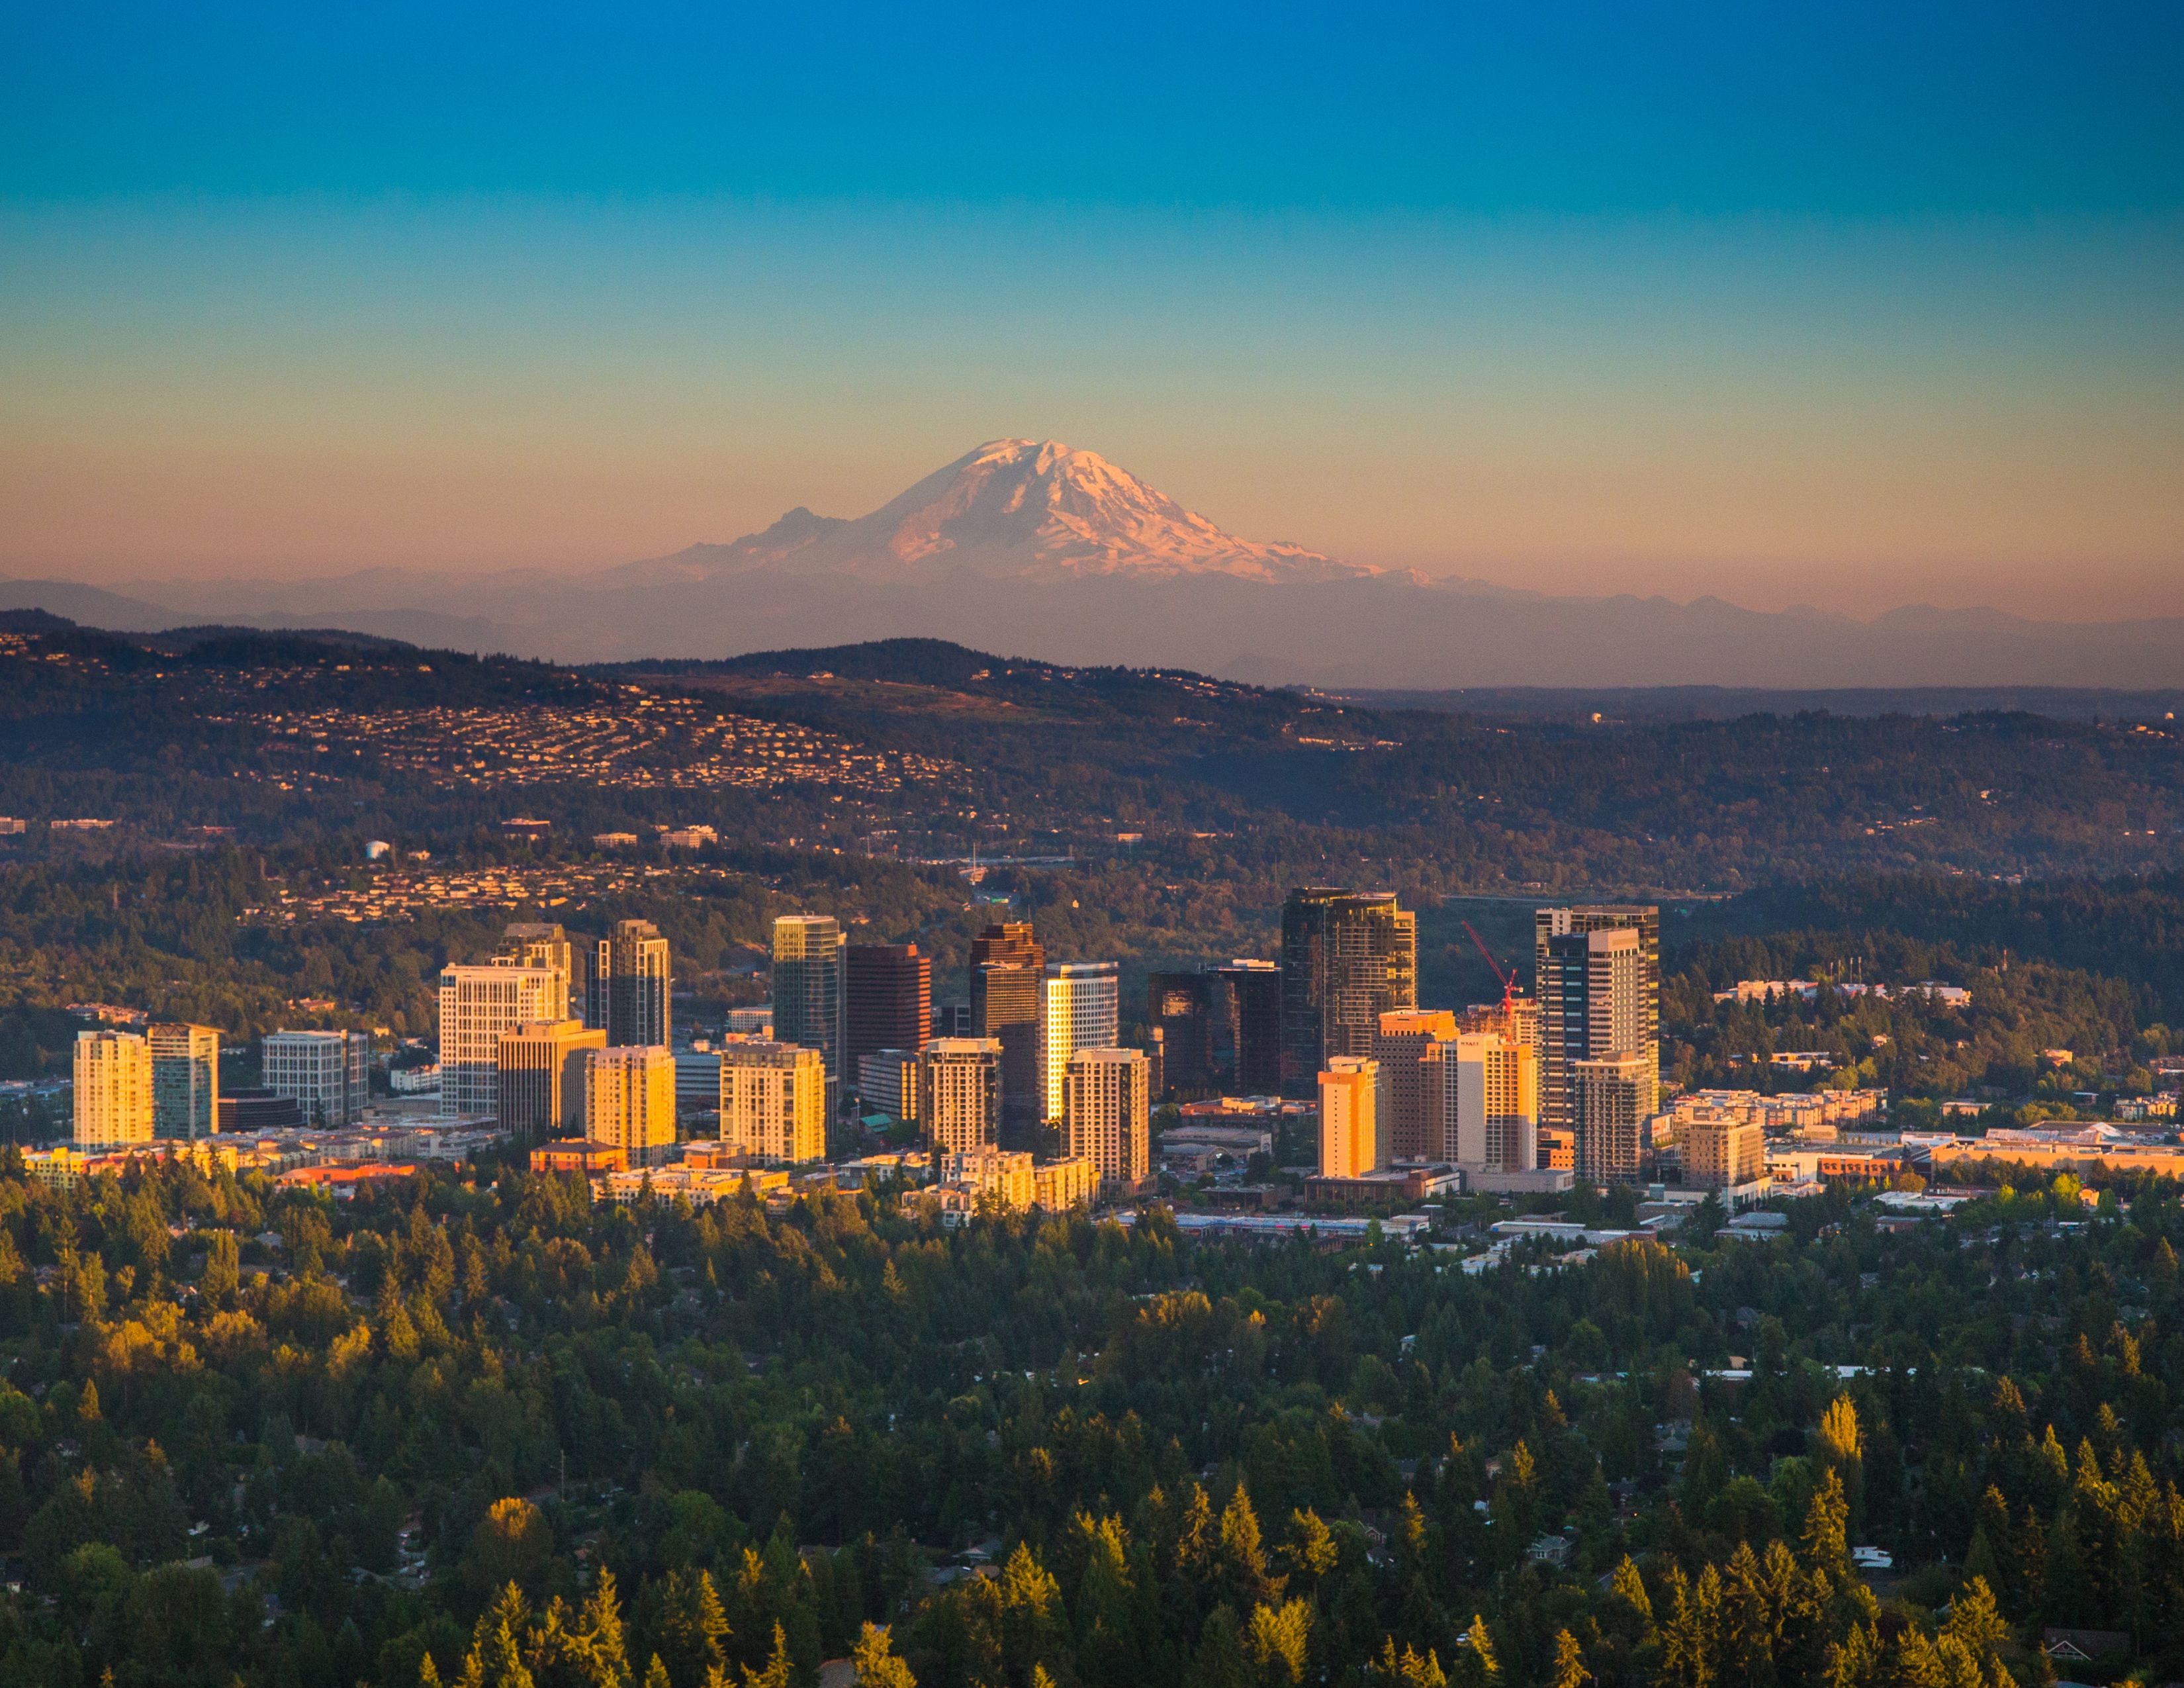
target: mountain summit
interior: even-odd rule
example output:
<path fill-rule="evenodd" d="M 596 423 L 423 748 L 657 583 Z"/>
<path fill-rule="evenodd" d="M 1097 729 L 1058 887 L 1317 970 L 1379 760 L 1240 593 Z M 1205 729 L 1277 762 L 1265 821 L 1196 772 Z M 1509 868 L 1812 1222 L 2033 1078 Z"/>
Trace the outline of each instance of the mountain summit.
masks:
<path fill-rule="evenodd" d="M 1152 579 L 1212 574 L 1268 582 L 1356 577 L 1378 572 L 1290 544 L 1251 541 L 1232 535 L 1095 454 L 1050 441 L 1004 439 L 988 443 L 924 479 L 878 510 L 855 520 L 822 517 L 800 506 L 765 531 L 725 544 L 701 544 L 636 569 L 690 580 L 772 567 L 907 582 L 930 575 L 967 574 L 990 578 L 1049 582 L 1107 575 Z"/>

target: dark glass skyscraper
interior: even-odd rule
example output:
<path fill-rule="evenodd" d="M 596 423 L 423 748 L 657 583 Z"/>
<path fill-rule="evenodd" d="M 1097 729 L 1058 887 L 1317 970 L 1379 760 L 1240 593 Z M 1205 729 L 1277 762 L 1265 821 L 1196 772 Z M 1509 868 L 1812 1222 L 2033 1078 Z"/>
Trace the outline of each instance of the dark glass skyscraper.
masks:
<path fill-rule="evenodd" d="M 584 1018 L 586 1025 L 606 1031 L 609 1047 L 670 1045 L 671 964 L 668 942 L 649 920 L 625 920 L 616 923 L 609 937 L 596 941 L 589 955 Z M 565 997 L 567 982 L 566 971 L 560 976 Z"/>
<path fill-rule="evenodd" d="M 1162 1033 L 1163 1084 L 1187 1095 L 1205 1092 L 1220 1083 L 1214 1054 L 1213 975 L 1204 971 L 1187 972 L 1163 972 L 1148 975 L 1147 1023 Z"/>
<path fill-rule="evenodd" d="M 1416 936 L 1414 915 L 1398 907 L 1394 893 L 1356 893 L 1340 888 L 1305 887 L 1291 890 L 1283 912 L 1281 963 L 1283 1094 L 1302 1097 L 1317 1094 L 1318 1072 L 1334 1056 L 1370 1057 L 1380 1013 L 1416 1006 Z"/>
<path fill-rule="evenodd" d="M 1234 1095 L 1272 1095 L 1281 1088 L 1281 975 L 1276 962 L 1240 959 L 1212 971 L 1212 1019 L 1214 1066 L 1223 1084 Z"/>
<path fill-rule="evenodd" d="M 915 1055 L 928 1039 L 931 1020 L 932 959 L 912 944 L 858 944 L 847 946 L 845 965 L 845 1070 L 854 1081 L 862 1056 L 888 1048 Z"/>
<path fill-rule="evenodd" d="M 1540 1123 L 1544 1126 L 1578 1131 L 1583 1123 L 1575 1069 L 1579 1062 L 1635 1056 L 1643 1063 L 1645 1076 L 1638 1089 L 1643 1112 L 1651 1113 L 1658 1100 L 1658 907 L 1631 905 L 1541 908 L 1535 913 L 1535 989 L 1540 1017 Z"/>
<path fill-rule="evenodd" d="M 1039 1116 L 1039 1031 L 1046 955 L 1028 922 L 990 924 L 972 943 L 969 959 L 972 1036 L 999 1039 L 1001 1049 L 1001 1092 L 1004 1117 L 1011 1123 L 1036 1122 Z"/>

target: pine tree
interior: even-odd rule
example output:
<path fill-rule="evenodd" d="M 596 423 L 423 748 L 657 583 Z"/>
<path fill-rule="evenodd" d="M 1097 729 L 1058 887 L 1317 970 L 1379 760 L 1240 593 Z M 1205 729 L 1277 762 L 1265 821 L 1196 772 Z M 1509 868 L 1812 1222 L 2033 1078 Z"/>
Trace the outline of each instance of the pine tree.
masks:
<path fill-rule="evenodd" d="M 855 1682 L 862 1688 L 916 1688 L 916 1680 L 906 1663 L 893 1653 L 889 1629 L 866 1622 L 852 1652 Z M 1034 1687 L 1046 1674 L 1041 1667 L 1033 1665 Z"/>
<path fill-rule="evenodd" d="M 792 1688 L 794 1673 L 788 1654 L 783 1626 L 777 1621 L 773 1627 L 772 1646 L 766 1663 L 761 1669 L 755 1670 L 748 1665 L 744 1666 L 743 1680 L 744 1688 Z"/>
<path fill-rule="evenodd" d="M 1990 1587 L 1982 1578 L 1971 1577 L 1953 1601 L 1944 1630 L 1945 1636 L 1958 1644 L 1983 1669 L 1994 1667 L 2000 1647 L 2008 1637 L 2008 1627 L 1999 1613 Z"/>
<path fill-rule="evenodd" d="M 1262 1604 L 1255 1607 L 1245 1636 L 1246 1652 L 1258 1668 L 1261 1681 L 1270 1685 L 1296 1684 L 1301 1680 L 1308 1650 L 1312 1611 L 1304 1601 L 1294 1600 L 1278 1607 Z"/>
<path fill-rule="evenodd" d="M 1472 1628 L 1463 1630 L 1463 1646 L 1457 1652 L 1457 1678 L 1465 1688 L 1488 1688 L 1501 1678 L 1501 1663 L 1494 1656 L 1494 1639 L 1487 1632 L 1485 1616 L 1472 1615 Z"/>
<path fill-rule="evenodd" d="M 1612 1595 L 1635 1613 L 1641 1624 L 1641 1637 L 1650 1639 L 1653 1632 L 1653 1609 L 1641 1575 L 1631 1557 L 1626 1553 L 1614 1568 L 1611 1587 Z"/>
<path fill-rule="evenodd" d="M 1825 1470 L 1808 1509 L 1802 1536 L 1805 1562 L 1811 1572 L 1827 1579 L 1830 1585 L 1837 1585 L 1849 1575 L 1847 1531 L 1848 1507 L 1841 1478 L 1832 1465 Z"/>
<path fill-rule="evenodd" d="M 1373 1668 L 1378 1685 L 1384 1685 L 1384 1688 L 1447 1688 L 1447 1679 L 1435 1652 L 1419 1653 L 1407 1644 L 1400 1656 L 1396 1652 L 1393 1637 L 1386 1637 Z"/>
<path fill-rule="evenodd" d="M 1700 1600 L 1680 1567 L 1671 1564 L 1663 1580 L 1667 1612 L 1660 1627 L 1661 1648 L 1660 1681 L 1668 1688 L 1708 1688 L 1712 1681 L 1713 1640 L 1702 1612 Z"/>
<path fill-rule="evenodd" d="M 1240 1483 L 1223 1513 L 1219 1526 L 1220 1564 L 1223 1585 L 1240 1608 L 1279 1601 L 1284 1579 L 1269 1575 L 1262 1546 L 1258 1521 L 1245 1487 Z"/>
<path fill-rule="evenodd" d="M 1548 1679 L 1550 1688 L 1583 1688 L 1592 1679 L 1585 1666 L 1583 1652 L 1575 1637 L 1568 1628 L 1559 1630 L 1556 1641 L 1556 1652 Z"/>
<path fill-rule="evenodd" d="M 627 1688 L 631 1677 L 616 1584 L 611 1570 L 602 1566 L 597 1583 L 582 1609 L 576 1637 L 579 1661 L 579 1674 L 587 1688 Z"/>
<path fill-rule="evenodd" d="M 1060 1640 L 1062 1604 L 1059 1585 L 1026 1543 L 1019 1542 L 1006 1563 L 1000 1581 L 1004 1656 L 1007 1666 L 1020 1677 L 1053 1656 Z"/>
<path fill-rule="evenodd" d="M 1339 1557 L 1333 1535 L 1323 1520 L 1311 1509 L 1296 1509 L 1291 1515 L 1291 1538 L 1284 1555 L 1296 1573 L 1317 1580 L 1334 1568 Z"/>

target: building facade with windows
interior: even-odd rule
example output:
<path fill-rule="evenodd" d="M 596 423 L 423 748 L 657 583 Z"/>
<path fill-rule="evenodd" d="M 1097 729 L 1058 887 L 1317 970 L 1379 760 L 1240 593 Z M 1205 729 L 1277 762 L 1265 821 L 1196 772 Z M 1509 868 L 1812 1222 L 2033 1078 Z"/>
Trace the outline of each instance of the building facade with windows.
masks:
<path fill-rule="evenodd" d="M 828 1106 L 830 1116 L 843 1078 L 846 1029 L 844 948 L 838 921 L 830 916 L 796 915 L 778 917 L 773 924 L 772 950 L 772 1000 L 774 1035 L 778 1041 L 820 1050 L 829 1088 Z"/>
<path fill-rule="evenodd" d="M 261 1042 L 261 1085 L 276 1095 L 292 1099 L 307 1125 L 329 1128 L 348 1125 L 360 1118 L 368 1099 L 370 1038 L 365 1033 L 331 1030 L 281 1031 L 267 1033 Z M 475 1112 L 492 1113 L 496 1100 L 489 1095 Z M 497 1054 L 487 1062 L 489 1072 L 497 1063 Z"/>
<path fill-rule="evenodd" d="M 152 1054 L 148 1039 L 135 1033 L 104 1029 L 79 1032 L 73 1050 L 73 1142 L 77 1149 L 108 1149 L 150 1142 L 153 1137 L 154 1111 Z"/>
<path fill-rule="evenodd" d="M 1067 1070 L 1071 1058 L 1078 1050 L 1115 1047 L 1120 1039 L 1119 972 L 1114 962 L 1050 964 L 1044 978 L 1039 1037 L 1041 1123 L 1059 1126 L 1063 1117 Z"/>
<path fill-rule="evenodd" d="M 605 1033 L 609 1047 L 667 1046 L 671 1044 L 671 962 L 668 941 L 649 920 L 626 920 L 616 922 L 609 936 L 593 942 L 588 956 L 585 1023 Z"/>
<path fill-rule="evenodd" d="M 582 1132 L 585 1095 L 584 1067 L 592 1052 L 606 1048 L 605 1032 L 585 1026 L 581 1020 L 564 1017 L 559 1020 L 526 1022 L 503 1033 L 498 1045 L 496 1118 L 501 1128 L 541 1142 Z"/>
<path fill-rule="evenodd" d="M 218 1125 L 220 1033 L 213 1028 L 179 1022 L 151 1024 L 146 1035 L 152 1059 L 155 1137 L 167 1139 L 194 1141 L 216 1134 Z"/>
<path fill-rule="evenodd" d="M 523 1025 L 552 1020 L 560 982 L 551 968 L 499 964 L 452 964 L 443 969 L 438 978 L 440 1111 L 447 1118 L 493 1116 L 499 1105 L 499 1057 L 501 1036 Z"/>
<path fill-rule="evenodd" d="M 1321 1178 L 1354 1178 L 1381 1167 L 1387 1162 L 1379 1127 L 1379 1067 L 1371 1057 L 1336 1056 L 1319 1074 L 1318 1172 Z"/>
<path fill-rule="evenodd" d="M 725 1044 L 720 1050 L 719 1138 L 755 1161 L 770 1165 L 793 1165 L 823 1160 L 827 1151 L 827 1076 L 821 1052 L 807 1046 L 754 1040 Z"/>
<path fill-rule="evenodd" d="M 1089 1159 L 1097 1171 L 1103 1192 L 1113 1196 L 1134 1193 L 1145 1182 L 1150 1172 L 1150 1063 L 1141 1050 L 1111 1047 L 1079 1050 L 1071 1056 L 1065 1074 L 1063 1139 L 1065 1156 Z"/>
<path fill-rule="evenodd" d="M 1400 908 L 1394 893 L 1361 894 L 1333 887 L 1301 887 L 1290 891 L 1283 911 L 1280 969 L 1283 1089 L 1285 1095 L 1310 1095 L 1320 1071 L 1335 1056 L 1370 1057 L 1382 1014 L 1416 1008 L 1416 928 L 1414 915 Z"/>
<path fill-rule="evenodd" d="M 998 1146 L 1004 1105 L 1003 1048 L 998 1038 L 935 1039 L 922 1051 L 917 1081 L 917 1120 L 923 1139 L 934 1152 L 963 1152 Z"/>
<path fill-rule="evenodd" d="M 671 1160 L 677 1139 L 674 1058 L 667 1049 L 657 1045 L 608 1046 L 590 1050 L 585 1064 L 584 1131 L 588 1139 L 621 1148 L 631 1169 L 660 1165 Z"/>

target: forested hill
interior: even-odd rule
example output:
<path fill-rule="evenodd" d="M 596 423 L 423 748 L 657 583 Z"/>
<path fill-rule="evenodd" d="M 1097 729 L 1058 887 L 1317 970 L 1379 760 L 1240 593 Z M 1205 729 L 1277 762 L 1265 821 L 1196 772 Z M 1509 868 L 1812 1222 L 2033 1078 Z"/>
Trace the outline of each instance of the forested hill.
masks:
<path fill-rule="evenodd" d="M 2184 766 L 2174 724 L 1975 711 L 1954 716 L 1753 713 L 1730 719 L 1532 719 L 1367 707 L 1306 692 L 1261 689 L 1177 671 L 1057 666 L 913 639 L 698 663 L 582 670 L 363 641 L 207 629 L 125 638 L 23 616 L 0 624 L 0 816 L 108 818 L 154 838 L 210 825 L 263 844 L 352 834 L 457 837 L 517 815 L 549 821 L 561 836 L 704 822 L 733 842 L 906 855 L 1137 852 L 1175 880 L 1186 873 L 1311 871 L 1410 883 L 1424 891 L 1722 893 L 1825 872 L 1927 869 L 1990 876 L 2133 872 L 2184 866 Z"/>

